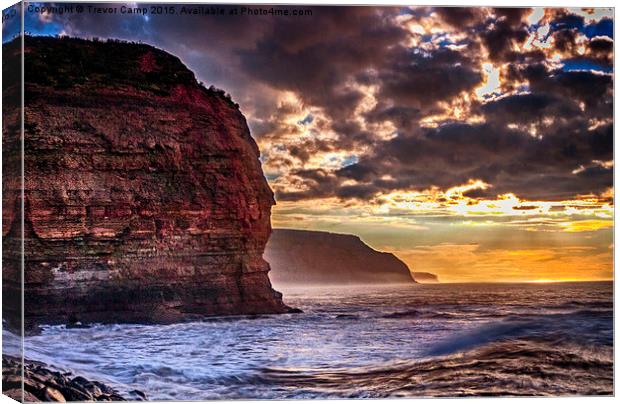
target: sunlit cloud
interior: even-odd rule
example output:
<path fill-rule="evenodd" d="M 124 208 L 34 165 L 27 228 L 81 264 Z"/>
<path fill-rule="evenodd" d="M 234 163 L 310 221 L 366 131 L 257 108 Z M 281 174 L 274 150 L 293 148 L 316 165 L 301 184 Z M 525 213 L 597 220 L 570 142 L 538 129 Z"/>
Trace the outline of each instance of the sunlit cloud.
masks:
<path fill-rule="evenodd" d="M 609 247 L 614 220 L 613 157 L 613 8 L 436 8 L 432 7 L 356 8 L 337 7 L 321 10 L 320 18 L 290 20 L 263 18 L 205 22 L 199 18 L 185 20 L 178 16 L 120 19 L 115 16 L 36 16 L 29 23 L 34 34 L 126 39 L 152 44 L 179 57 L 204 82 L 226 90 L 240 106 L 260 150 L 263 171 L 277 198 L 272 217 L 273 226 L 331 230 L 366 235 L 379 247 L 393 245 L 415 264 L 444 274 L 452 264 L 431 259 L 431 253 L 463 260 L 463 273 L 447 274 L 448 279 L 483 279 L 485 272 L 499 267 L 513 279 L 566 279 L 571 276 L 543 268 L 541 256 L 582 276 L 608 277 L 608 258 L 596 250 L 592 259 L 563 252 L 557 247 L 576 244 Z M 418 234 L 435 239 L 432 247 L 421 249 Z M 484 236 L 474 247 L 458 239 L 459 234 L 471 239 Z M 497 247 L 496 243 L 515 239 L 525 245 Z M 526 262 L 520 273 L 513 273 L 520 258 Z M 435 247 L 448 239 L 454 240 L 442 247 Z M 464 270 L 469 265 L 476 276 Z"/>
<path fill-rule="evenodd" d="M 568 232 L 587 232 L 594 231 L 602 229 L 613 228 L 613 220 L 581 220 L 583 221 L 578 221 L 562 223 L 561 226 Z"/>

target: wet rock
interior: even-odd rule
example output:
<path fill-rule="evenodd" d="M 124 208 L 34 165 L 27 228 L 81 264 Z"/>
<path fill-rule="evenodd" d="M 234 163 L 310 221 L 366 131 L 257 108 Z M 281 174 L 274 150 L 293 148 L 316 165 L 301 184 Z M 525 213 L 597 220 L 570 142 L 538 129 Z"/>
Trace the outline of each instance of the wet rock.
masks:
<path fill-rule="evenodd" d="M 24 374 L 24 379 L 23 381 L 24 385 L 24 389 L 31 392 L 37 392 L 45 389 L 45 384 L 41 383 L 34 379 L 30 377 L 30 376 L 26 371 Z"/>
<path fill-rule="evenodd" d="M 24 391 L 22 396 L 22 389 L 10 389 L 8 390 L 3 390 L 3 394 L 17 401 L 22 402 L 38 402 L 42 401 L 34 395 L 26 391 Z"/>
<path fill-rule="evenodd" d="M 104 384 L 96 381 L 91 382 L 98 388 L 102 391 L 102 394 L 114 394 L 115 392 L 115 390 Z"/>
<path fill-rule="evenodd" d="M 59 402 L 66 402 L 65 397 L 57 390 L 51 387 L 47 387 L 43 389 L 43 393 L 42 393 L 44 401 Z"/>
<path fill-rule="evenodd" d="M 74 387 L 74 386 L 69 385 L 67 386 L 63 386 L 61 390 L 63 394 L 64 394 L 68 401 L 98 401 L 89 391 Z"/>
<path fill-rule="evenodd" d="M 75 387 L 76 389 L 90 392 L 94 396 L 99 396 L 103 394 L 102 390 L 95 383 L 88 380 L 80 376 L 71 379 L 70 385 Z"/>
<path fill-rule="evenodd" d="M 75 376 L 67 372 L 63 373 L 51 370 L 43 363 L 26 360 L 23 368 L 24 400 L 31 402 L 41 401 L 52 402 L 81 401 L 127 401 L 116 390 L 100 382 L 92 381 L 80 376 Z M 3 393 L 21 402 L 22 395 L 21 360 L 8 356 L 3 356 L 3 375 L 2 379 Z M 132 400 L 146 400 L 146 394 L 135 390 L 130 393 Z"/>
<path fill-rule="evenodd" d="M 147 399 L 145 393 L 141 391 L 137 390 L 133 390 L 129 392 L 130 397 L 134 400 L 138 401 L 142 401 Z"/>
<path fill-rule="evenodd" d="M 22 385 L 22 378 L 21 376 L 12 374 L 6 375 L 6 373 L 3 368 L 2 388 L 7 390 L 14 389 L 21 389 Z"/>

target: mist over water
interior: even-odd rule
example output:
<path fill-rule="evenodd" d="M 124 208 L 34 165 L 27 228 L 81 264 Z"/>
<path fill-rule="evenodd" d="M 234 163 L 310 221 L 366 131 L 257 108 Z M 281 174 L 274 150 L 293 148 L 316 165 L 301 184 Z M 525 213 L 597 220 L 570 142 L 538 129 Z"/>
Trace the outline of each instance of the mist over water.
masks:
<path fill-rule="evenodd" d="M 613 286 L 611 282 L 592 283 L 522 284 L 459 284 L 292 288 L 283 289 L 286 303 L 304 310 L 302 314 L 212 318 L 204 321 L 171 325 L 98 325 L 85 329 L 67 329 L 63 326 L 45 327 L 41 335 L 26 337 L 25 356 L 113 385 L 123 392 L 139 388 L 151 399 L 188 399 L 373 397 L 410 396 L 611 394 L 613 387 Z M 10 349 L 12 335 L 4 331 L 5 349 Z"/>

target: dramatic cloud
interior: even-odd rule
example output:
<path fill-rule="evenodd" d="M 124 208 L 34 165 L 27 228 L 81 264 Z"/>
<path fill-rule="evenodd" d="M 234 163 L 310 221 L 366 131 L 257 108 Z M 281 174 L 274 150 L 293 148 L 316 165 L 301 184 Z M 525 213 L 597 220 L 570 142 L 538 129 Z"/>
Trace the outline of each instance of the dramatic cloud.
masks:
<path fill-rule="evenodd" d="M 591 162 L 612 160 L 612 55 L 611 20 L 597 11 L 554 9 L 544 11 L 521 8 L 449 8 L 305 7 L 312 15 L 291 17 L 229 15 L 231 7 L 225 7 L 225 16 L 168 15 L 28 14 L 29 31 L 70 35 L 135 40 L 152 43 L 178 55 L 207 83 L 225 88 L 239 102 L 262 149 L 265 168 L 279 200 L 336 197 L 343 199 L 368 198 L 387 192 L 453 187 L 475 178 L 490 184 L 487 197 L 509 192 L 531 198 L 563 198 L 602 193 L 611 186 L 611 167 L 602 167 Z"/>
<path fill-rule="evenodd" d="M 304 11 L 302 16 L 234 15 L 234 6 L 223 7 L 224 15 L 181 14 L 179 4 L 174 15 L 115 15 L 84 13 L 27 13 L 27 31 L 36 35 L 64 35 L 121 39 L 149 43 L 179 56 L 204 83 L 226 89 L 239 104 L 261 149 L 263 167 L 279 204 L 273 217 L 276 224 L 306 223 L 310 217 L 326 226 L 343 221 L 325 219 L 336 210 L 350 220 L 357 214 L 369 223 L 397 220 L 410 230 L 429 228 L 424 224 L 413 223 L 407 215 L 477 215 L 500 210 L 502 215 L 520 217 L 527 214 L 527 221 L 492 219 L 495 223 L 528 231 L 581 232 L 608 228 L 613 212 L 613 12 L 609 9 L 453 8 L 410 7 L 329 7 L 279 6 L 275 10 Z M 9 21 L 2 28 L 8 34 L 16 29 Z M 328 207 L 328 211 L 315 209 L 317 205 Z M 117 3 L 97 7 L 120 7 Z"/>

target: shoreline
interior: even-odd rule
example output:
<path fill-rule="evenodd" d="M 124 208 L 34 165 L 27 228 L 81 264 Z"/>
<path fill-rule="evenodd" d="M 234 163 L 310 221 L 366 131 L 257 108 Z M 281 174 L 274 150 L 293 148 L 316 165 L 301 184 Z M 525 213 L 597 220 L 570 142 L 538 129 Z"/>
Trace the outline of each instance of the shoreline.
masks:
<path fill-rule="evenodd" d="M 63 372 L 51 369 L 49 365 L 39 361 L 24 359 L 23 386 L 23 402 L 56 402 L 79 401 L 144 401 L 148 399 L 143 392 L 136 390 L 130 391 L 131 397 L 124 397 L 115 389 L 100 382 L 87 379 L 69 372 Z M 20 402 L 22 401 L 22 382 L 21 359 L 8 355 L 2 355 L 2 374 L 3 394 Z"/>

